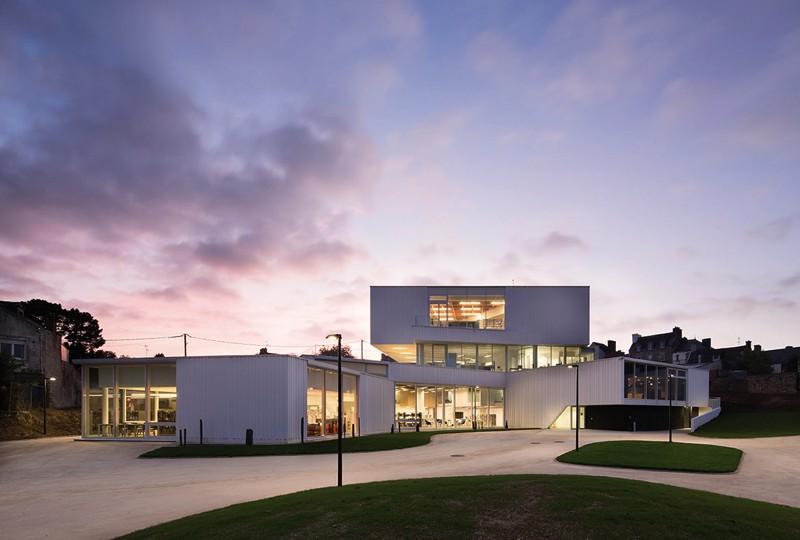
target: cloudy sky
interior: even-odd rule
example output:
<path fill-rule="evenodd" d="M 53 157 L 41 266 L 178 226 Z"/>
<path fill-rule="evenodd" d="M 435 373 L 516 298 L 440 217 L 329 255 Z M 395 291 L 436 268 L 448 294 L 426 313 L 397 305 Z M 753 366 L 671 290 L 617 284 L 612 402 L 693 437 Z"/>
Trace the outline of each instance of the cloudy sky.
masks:
<path fill-rule="evenodd" d="M 718 347 L 750 339 L 772 348 L 800 342 L 800 2 L 752 2 L 356 2 L 1 2 L 0 22 L 0 299 L 42 297 L 93 312 L 110 338 L 189 334 L 245 343 L 268 343 L 273 351 L 305 352 L 331 331 L 341 331 L 350 343 L 369 338 L 369 284 L 590 284 L 593 338 L 629 345 L 631 332 L 652 333 L 682 326 L 686 336 L 711 337 Z M 183 352 L 179 340 L 110 343 L 108 348 L 129 355 Z M 255 352 L 253 347 L 192 340 L 190 353 Z"/>

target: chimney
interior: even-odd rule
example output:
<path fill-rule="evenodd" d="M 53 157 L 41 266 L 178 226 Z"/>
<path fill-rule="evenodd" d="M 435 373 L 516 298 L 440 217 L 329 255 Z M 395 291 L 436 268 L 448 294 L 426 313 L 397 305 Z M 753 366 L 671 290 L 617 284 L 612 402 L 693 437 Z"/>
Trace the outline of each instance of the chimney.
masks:
<path fill-rule="evenodd" d="M 711 338 L 703 338 L 702 341 L 703 346 L 710 349 L 711 347 Z"/>
<path fill-rule="evenodd" d="M 754 346 L 754 351 L 757 352 L 761 352 L 762 348 L 760 344 L 758 344 Z"/>
<path fill-rule="evenodd" d="M 746 348 L 749 350 L 753 349 L 752 348 L 752 344 L 751 340 L 747 340 L 745 343 Z"/>
<path fill-rule="evenodd" d="M 608 340 L 607 345 L 608 348 L 611 354 L 615 354 L 617 349 L 616 348 L 616 341 L 614 340 Z"/>
<path fill-rule="evenodd" d="M 678 339 L 682 338 L 682 331 L 680 327 L 677 326 L 673 328 L 673 334 L 677 336 Z"/>
<path fill-rule="evenodd" d="M 641 337 L 641 335 L 637 333 L 633 333 L 635 334 L 632 334 L 632 343 L 635 344 Z"/>

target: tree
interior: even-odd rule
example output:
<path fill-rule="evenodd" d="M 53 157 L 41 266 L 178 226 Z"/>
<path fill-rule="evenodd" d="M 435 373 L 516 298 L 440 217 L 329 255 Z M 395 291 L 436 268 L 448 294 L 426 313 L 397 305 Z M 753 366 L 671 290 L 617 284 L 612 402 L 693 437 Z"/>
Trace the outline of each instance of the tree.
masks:
<path fill-rule="evenodd" d="M 263 348 L 260 348 L 258 355 L 267 355 L 268 353 L 268 349 L 265 347 L 261 347 Z"/>
<path fill-rule="evenodd" d="M 161 358 L 165 357 L 164 353 L 157 353 L 156 355 L 155 353 L 155 358 Z"/>
<path fill-rule="evenodd" d="M 70 358 L 87 357 L 93 356 L 99 348 L 105 343 L 99 323 L 90 313 L 81 311 L 76 308 L 66 309 L 59 304 L 50 302 L 40 299 L 34 299 L 21 303 L 27 316 L 36 321 L 44 327 L 55 331 L 63 337 L 70 354 Z"/>
<path fill-rule="evenodd" d="M 758 350 L 745 350 L 742 356 L 742 360 L 745 370 L 750 374 L 763 374 L 770 373 L 771 371 L 770 361 L 768 355 L 762 351 Z"/>
<path fill-rule="evenodd" d="M 318 356 L 329 356 L 336 357 L 338 354 L 338 349 L 337 345 L 321 345 L 317 353 Z M 354 358 L 352 351 L 349 345 L 342 345 L 342 358 Z"/>

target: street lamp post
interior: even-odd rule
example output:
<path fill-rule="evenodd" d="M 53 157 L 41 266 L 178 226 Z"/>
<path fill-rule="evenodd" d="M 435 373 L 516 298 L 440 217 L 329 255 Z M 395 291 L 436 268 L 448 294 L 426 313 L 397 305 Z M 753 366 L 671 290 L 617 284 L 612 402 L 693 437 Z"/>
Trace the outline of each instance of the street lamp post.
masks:
<path fill-rule="evenodd" d="M 43 373 L 43 399 L 42 403 L 43 421 L 43 434 L 47 435 L 47 404 L 48 400 L 47 385 L 48 381 L 52 382 L 56 381 L 56 377 L 46 377 Z"/>
<path fill-rule="evenodd" d="M 672 382 L 675 375 L 669 374 L 668 377 L 668 397 L 669 401 L 668 412 L 668 420 L 669 438 L 669 442 L 672 443 L 672 424 L 671 420 L 672 398 L 673 389 Z"/>
<path fill-rule="evenodd" d="M 342 487 L 342 411 L 343 407 L 342 390 L 343 384 L 342 369 L 342 365 L 341 361 L 342 357 L 342 350 L 341 346 L 342 338 L 342 334 L 331 334 L 326 337 L 326 339 L 334 338 L 337 339 L 337 354 L 338 360 L 337 364 L 338 374 L 338 425 L 337 429 L 338 445 L 338 486 Z"/>
<path fill-rule="evenodd" d="M 579 441 L 580 419 L 579 392 L 579 372 L 580 364 L 569 364 L 567 367 L 570 369 L 575 368 L 576 372 L 576 402 L 575 408 L 576 412 L 575 419 L 576 434 L 575 439 L 575 450 L 579 452 Z"/>

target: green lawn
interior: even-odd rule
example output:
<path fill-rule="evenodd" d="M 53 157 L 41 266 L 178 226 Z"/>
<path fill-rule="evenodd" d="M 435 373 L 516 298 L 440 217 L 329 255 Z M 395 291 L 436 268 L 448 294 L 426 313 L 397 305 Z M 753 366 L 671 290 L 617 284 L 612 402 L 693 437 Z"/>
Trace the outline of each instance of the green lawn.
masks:
<path fill-rule="evenodd" d="M 183 447 L 175 445 L 161 447 L 144 453 L 139 457 L 146 458 L 221 457 L 240 457 L 253 456 L 324 454 L 337 453 L 337 439 L 330 439 L 322 441 L 290 444 L 266 445 L 188 445 Z M 448 430 L 444 431 L 435 431 L 409 432 L 390 434 L 379 434 L 353 438 L 344 438 L 343 443 L 343 452 L 349 453 L 358 452 L 370 452 L 408 448 L 428 444 L 433 435 L 442 434 L 475 433 L 471 430 Z M 502 431 L 500 429 L 479 431 Z"/>
<path fill-rule="evenodd" d="M 692 435 L 703 437 L 728 438 L 744 438 L 792 436 L 800 435 L 800 411 L 732 411 L 723 409 L 719 417 L 698 429 Z"/>
<path fill-rule="evenodd" d="M 599 466 L 713 473 L 734 472 L 738 467 L 742 453 L 740 449 L 713 445 L 660 442 L 656 441 L 609 441 L 589 444 L 581 447 L 579 451 L 573 450 L 557 457 L 558 461 L 566 463 Z"/>
<path fill-rule="evenodd" d="M 377 539 L 384 538 L 440 539 L 593 538 L 745 538 L 796 539 L 800 524 L 800 509 L 658 484 L 614 478 L 561 475 L 515 475 L 418 479 L 351 485 L 340 488 L 323 488 L 236 505 L 184 518 L 139 531 L 125 537 L 129 539 L 174 539 L 341 538 Z"/>

